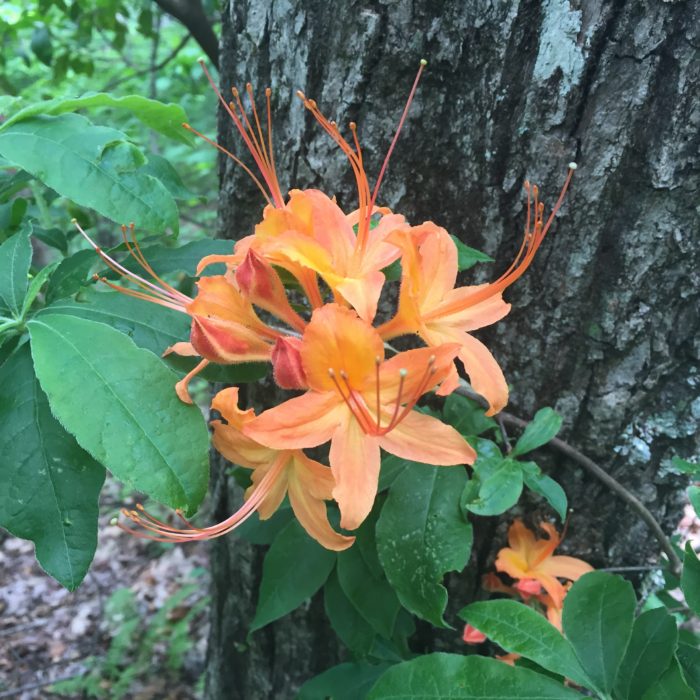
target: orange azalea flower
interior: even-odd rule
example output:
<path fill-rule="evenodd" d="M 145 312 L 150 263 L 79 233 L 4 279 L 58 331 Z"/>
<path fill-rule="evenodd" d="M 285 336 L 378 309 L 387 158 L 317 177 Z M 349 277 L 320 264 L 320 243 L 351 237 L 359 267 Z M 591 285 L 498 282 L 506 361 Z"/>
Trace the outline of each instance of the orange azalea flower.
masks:
<path fill-rule="evenodd" d="M 211 362 L 226 364 L 269 360 L 275 341 L 282 334 L 263 323 L 257 316 L 249 299 L 244 296 L 228 276 L 214 276 L 200 279 L 197 283 L 198 293 L 194 299 L 182 293 L 161 279 L 145 259 L 134 236 L 133 227 L 122 227 L 125 242 L 130 253 L 153 281 L 141 277 L 114 260 L 97 246 L 78 223 L 74 222 L 81 235 L 88 241 L 108 267 L 138 287 L 140 291 L 117 285 L 104 278 L 100 280 L 116 291 L 188 314 L 192 319 L 190 342 L 178 342 L 165 350 L 164 355 L 171 353 L 187 356 L 201 356 L 203 360 L 175 386 L 180 399 L 187 403 L 192 403 L 188 390 L 189 381 Z M 284 309 L 280 314 L 289 320 Z"/>
<path fill-rule="evenodd" d="M 340 507 L 342 528 L 351 529 L 358 527 L 370 511 L 376 495 L 380 463 L 380 447 L 402 458 L 438 465 L 471 464 L 475 457 L 474 451 L 456 430 L 433 417 L 412 410 L 420 397 L 443 381 L 448 374 L 458 348 L 455 344 L 401 352 L 385 362 L 383 343 L 376 330 L 353 311 L 335 304 L 328 304 L 315 311 L 303 335 L 300 352 L 303 369 L 309 389 L 305 394 L 266 411 L 245 427 L 244 433 L 256 441 L 275 449 L 296 449 L 318 446 L 330 440 L 330 464 L 336 483 L 333 494 Z"/>
<path fill-rule="evenodd" d="M 538 581 L 551 598 L 552 606 L 560 610 L 567 589 L 557 578 L 562 578 L 574 581 L 584 574 L 593 570 L 591 566 L 582 560 L 568 556 L 552 555 L 562 540 L 552 524 L 541 522 L 539 527 L 547 533 L 548 539 L 537 539 L 534 533 L 527 528 L 520 519 L 516 519 L 510 527 L 508 533 L 509 547 L 500 550 L 495 563 L 496 569 L 518 580 Z M 534 588 L 527 587 L 528 594 L 534 594 Z"/>
<path fill-rule="evenodd" d="M 454 288 L 457 275 L 457 250 L 448 233 L 429 221 L 407 232 L 393 233 L 389 240 L 402 247 L 402 282 L 399 305 L 396 316 L 378 329 L 385 340 L 407 333 L 418 333 L 428 345 L 438 345 L 447 342 L 458 342 L 461 346 L 458 356 L 461 360 L 475 390 L 488 400 L 490 408 L 486 415 L 494 415 L 506 405 L 508 398 L 508 388 L 501 369 L 492 355 L 482 343 L 471 336 L 468 332 L 494 323 L 504 317 L 510 310 L 510 305 L 503 301 L 502 292 L 519 278 L 529 266 L 550 227 L 554 217 L 561 205 L 576 165 L 572 163 L 558 200 L 546 223 L 543 217 L 543 207 L 538 198 L 538 189 L 525 183 L 528 194 L 526 227 L 522 246 L 514 262 L 498 280 L 489 284 Z M 458 378 L 455 372 L 450 381 L 446 382 L 445 392 L 455 387 Z"/>
<path fill-rule="evenodd" d="M 308 534 L 329 550 L 340 551 L 352 546 L 355 538 L 334 532 L 328 520 L 324 501 L 330 500 L 334 482 L 330 469 L 310 459 L 300 450 L 274 450 L 261 445 L 245 435 L 243 429 L 255 418 L 253 409 L 243 411 L 238 408 L 238 388 L 228 388 L 217 394 L 211 408 L 220 412 L 225 423 L 220 420 L 212 420 L 214 446 L 225 458 L 236 464 L 253 470 L 252 484 L 245 492 L 246 503 L 235 513 L 221 523 L 205 528 L 196 528 L 186 520 L 187 528 L 174 528 L 149 516 L 142 508 L 137 511 L 122 511 L 128 518 L 146 530 L 148 534 L 122 527 L 133 534 L 155 540 L 176 542 L 212 539 L 227 534 L 256 512 L 263 521 L 274 514 L 287 494 L 295 515 Z"/>

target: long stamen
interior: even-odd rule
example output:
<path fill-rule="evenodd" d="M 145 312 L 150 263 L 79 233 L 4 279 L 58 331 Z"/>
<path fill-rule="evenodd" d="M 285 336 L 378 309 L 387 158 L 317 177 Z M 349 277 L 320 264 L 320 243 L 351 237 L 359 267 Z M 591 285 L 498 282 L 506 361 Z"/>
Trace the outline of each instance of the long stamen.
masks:
<path fill-rule="evenodd" d="M 141 538 L 164 542 L 171 542 L 194 541 L 216 538 L 226 534 L 234 529 L 247 520 L 259 507 L 264 499 L 268 494 L 287 463 L 287 458 L 285 454 L 281 453 L 261 480 L 251 495 L 240 509 L 220 523 L 206 528 L 195 528 L 178 510 L 175 514 L 190 527 L 184 529 L 176 528 L 155 518 L 149 514 L 140 506 L 139 511 L 122 509 L 122 512 L 127 518 L 147 532 L 140 532 L 119 523 L 119 527 L 133 535 Z"/>
<path fill-rule="evenodd" d="M 163 282 L 153 271 L 149 264 L 142 265 L 143 254 L 134 257 L 140 265 L 159 282 L 166 288 L 159 287 L 129 270 L 103 251 L 87 234 L 74 218 L 73 222 L 79 232 L 110 269 L 148 292 L 147 294 L 137 293 L 110 283 L 101 277 L 97 279 L 103 280 L 112 288 L 123 293 L 139 297 L 170 308 L 185 312 L 184 306 L 192 300 Z"/>
<path fill-rule="evenodd" d="M 268 188 L 274 204 L 277 208 L 284 208 L 284 202 L 281 195 L 277 177 L 270 160 L 265 157 L 264 140 L 261 148 L 257 142 L 253 131 L 242 105 L 239 101 L 240 117 L 236 112 L 232 105 L 225 100 L 218 89 L 207 69 L 205 63 L 201 59 L 200 64 L 205 74 L 207 79 L 222 105 L 233 121 L 246 146 L 249 150 Z M 234 88 L 234 97 L 238 98 L 238 93 Z M 250 133 L 246 127 L 250 127 Z M 251 140 L 251 133 L 254 138 Z"/>
<path fill-rule="evenodd" d="M 371 197 L 369 209 L 369 217 L 375 205 L 379 189 L 386 171 L 392 154 L 409 111 L 412 102 L 415 96 L 418 85 L 422 74 L 427 64 L 426 59 L 421 59 L 418 71 L 395 133 L 381 168 Z"/>
<path fill-rule="evenodd" d="M 425 321 L 438 317 L 443 317 L 456 313 L 488 299 L 502 292 L 520 278 L 528 268 L 541 244 L 549 230 L 553 221 L 563 202 L 577 164 L 572 162 L 569 166 L 567 177 L 558 198 L 545 224 L 543 218 L 544 206 L 539 200 L 539 189 L 526 183 L 526 189 L 528 193 L 527 227 L 524 235 L 521 247 L 513 262 L 506 271 L 495 281 L 467 296 L 454 302 L 439 306 L 424 316 Z M 530 206 L 534 213 L 534 221 L 530 229 Z M 531 206 L 530 200 L 531 193 L 533 201 Z"/>
<path fill-rule="evenodd" d="M 381 357 L 376 355 L 375 360 L 375 372 L 376 394 L 376 423 L 377 431 L 381 430 L 381 408 L 380 385 L 380 373 Z"/>
<path fill-rule="evenodd" d="M 371 422 L 368 422 L 367 417 L 362 411 L 355 398 L 347 380 L 347 375 L 341 369 L 341 376 L 348 390 L 348 395 L 344 392 L 333 368 L 329 368 L 328 373 L 341 397 L 348 407 L 360 425 L 363 431 L 367 434 L 372 434 L 373 430 Z"/>

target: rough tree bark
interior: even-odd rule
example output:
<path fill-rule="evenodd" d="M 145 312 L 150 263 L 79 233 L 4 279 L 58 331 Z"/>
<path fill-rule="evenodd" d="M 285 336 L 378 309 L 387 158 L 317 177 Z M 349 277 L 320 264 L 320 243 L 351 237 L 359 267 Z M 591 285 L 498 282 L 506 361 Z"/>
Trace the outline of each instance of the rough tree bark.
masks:
<path fill-rule="evenodd" d="M 560 189 L 568 160 L 580 163 L 574 186 L 548 240 L 528 274 L 507 295 L 514 312 L 483 338 L 489 343 L 512 385 L 510 411 L 529 418 L 539 406 L 552 405 L 565 417 L 563 437 L 596 460 L 644 502 L 671 532 L 679 516 L 681 482 L 668 471 L 670 456 L 695 451 L 700 413 L 698 286 L 699 252 L 696 212 L 698 131 L 699 2 L 535 0 L 497 4 L 480 0 L 414 0 L 330 3 L 323 0 L 233 0 L 223 13 L 221 84 L 273 86 L 276 158 L 283 187 L 316 187 L 338 195 L 341 205 L 354 209 L 353 183 L 345 159 L 305 112 L 294 94 L 300 88 L 337 122 L 357 121 L 370 175 L 381 164 L 420 58 L 430 63 L 379 198 L 417 223 L 429 218 L 498 260 L 488 274 L 495 276 L 507 266 L 519 244 L 523 221 L 523 179 L 537 181 L 550 205 Z M 325 623 L 319 601 L 245 640 L 260 576 L 261 550 L 230 537 L 213 548 L 214 600 L 208 679 L 208 698 L 289 698 L 302 681 L 335 663 L 341 653 Z M 568 462 L 549 459 L 550 472 L 564 485 L 573 509 L 568 548 L 598 566 L 642 564 L 656 559 L 659 549 L 644 523 L 608 490 Z M 261 213 L 260 197 L 241 171 L 226 161 L 221 169 L 221 236 L 233 238 L 248 234 Z M 476 574 L 503 540 L 505 524 L 482 523 L 468 586 L 463 577 L 451 586 L 462 600 L 473 593 Z M 423 630 L 418 642 L 424 650 L 458 643 Z M 241 153 L 228 119 L 220 119 L 220 140 Z M 230 506 L 227 486 L 219 480 L 221 514 Z"/>

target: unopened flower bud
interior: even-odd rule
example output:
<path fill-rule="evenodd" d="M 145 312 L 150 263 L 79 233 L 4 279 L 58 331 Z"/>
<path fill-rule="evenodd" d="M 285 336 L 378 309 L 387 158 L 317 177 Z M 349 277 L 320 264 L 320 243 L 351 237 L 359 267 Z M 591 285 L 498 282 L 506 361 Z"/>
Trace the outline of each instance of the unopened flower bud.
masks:
<path fill-rule="evenodd" d="M 200 316 L 193 316 L 190 337 L 190 341 L 193 347 L 200 356 L 214 362 L 225 364 L 233 361 L 248 350 L 248 344 L 235 336 L 225 322 Z"/>
<path fill-rule="evenodd" d="M 467 624 L 464 629 L 463 637 L 463 641 L 469 644 L 480 644 L 486 640 L 486 635 L 471 625 Z"/>
<path fill-rule="evenodd" d="M 287 298 L 285 289 L 277 273 L 267 260 L 251 248 L 247 251 L 245 259 L 237 268 L 235 272 L 236 283 L 243 294 L 254 304 L 268 311 L 298 330 L 302 330 L 305 324 L 301 318 L 292 309 Z"/>
<path fill-rule="evenodd" d="M 284 336 L 278 338 L 271 354 L 271 358 L 273 366 L 274 379 L 281 388 L 291 390 L 308 388 L 306 377 L 302 364 L 301 355 L 301 340 L 294 337 Z"/>
<path fill-rule="evenodd" d="M 526 578 L 520 580 L 515 583 L 514 588 L 518 590 L 525 599 L 531 596 L 539 595 L 542 591 L 542 586 L 538 580 Z"/>

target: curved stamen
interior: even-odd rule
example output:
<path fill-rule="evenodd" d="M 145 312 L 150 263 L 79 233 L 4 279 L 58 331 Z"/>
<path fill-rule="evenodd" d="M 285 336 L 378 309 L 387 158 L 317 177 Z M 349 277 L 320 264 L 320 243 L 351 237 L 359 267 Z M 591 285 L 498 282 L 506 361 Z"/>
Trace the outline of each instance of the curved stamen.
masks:
<path fill-rule="evenodd" d="M 251 495 L 239 509 L 225 520 L 215 525 L 204 528 L 195 528 L 178 510 L 175 514 L 190 527 L 183 529 L 174 527 L 157 519 L 146 512 L 143 506 L 137 506 L 138 510 L 131 510 L 123 509 L 122 513 L 130 520 L 147 532 L 137 531 L 118 522 L 121 529 L 137 537 L 163 542 L 197 541 L 216 538 L 224 535 L 233 530 L 247 520 L 258 509 L 265 498 L 269 493 L 288 462 L 288 453 L 281 452 L 261 480 Z"/>

